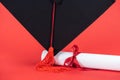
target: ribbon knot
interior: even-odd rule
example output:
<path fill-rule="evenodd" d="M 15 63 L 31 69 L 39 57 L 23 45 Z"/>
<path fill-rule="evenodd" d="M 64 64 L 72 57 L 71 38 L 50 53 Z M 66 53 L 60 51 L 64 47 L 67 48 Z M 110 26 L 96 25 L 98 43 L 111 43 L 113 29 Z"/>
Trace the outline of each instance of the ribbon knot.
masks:
<path fill-rule="evenodd" d="M 81 53 L 77 51 L 79 50 L 79 49 L 77 45 L 75 45 L 71 48 L 73 48 L 73 56 L 70 57 L 65 60 L 64 65 L 65 66 L 77 67 L 81 67 L 80 66 L 76 58 L 77 55 Z"/>

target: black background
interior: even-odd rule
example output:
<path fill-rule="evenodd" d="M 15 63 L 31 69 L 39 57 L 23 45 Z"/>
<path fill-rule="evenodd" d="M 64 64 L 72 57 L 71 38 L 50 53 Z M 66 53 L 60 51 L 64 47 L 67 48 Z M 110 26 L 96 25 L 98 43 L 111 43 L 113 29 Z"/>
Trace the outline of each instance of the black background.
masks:
<path fill-rule="evenodd" d="M 114 1 L 115 0 L 61 0 L 57 0 L 56 14 L 55 19 L 55 24 L 54 39 L 54 43 L 53 43 L 55 50 L 55 54 L 62 49 L 68 44 L 83 31 L 100 16 Z M 20 22 L 38 41 L 48 50 L 50 38 L 51 24 L 51 19 L 52 5 L 51 1 L 53 0 L 1 0 L 2 3 Z"/>

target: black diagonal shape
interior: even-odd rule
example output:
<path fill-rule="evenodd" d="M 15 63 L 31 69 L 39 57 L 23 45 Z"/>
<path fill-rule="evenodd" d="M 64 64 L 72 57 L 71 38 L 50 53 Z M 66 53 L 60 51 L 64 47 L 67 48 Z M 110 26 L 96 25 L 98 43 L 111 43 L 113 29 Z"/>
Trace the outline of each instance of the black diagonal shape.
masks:
<path fill-rule="evenodd" d="M 104 12 L 114 3 L 114 0 L 62 0 L 62 4 L 61 5 L 57 5 L 55 21 L 55 25 L 54 40 L 55 54 L 62 49 L 67 45 L 76 37 L 83 31 L 99 17 Z M 49 45 L 51 25 L 51 17 L 52 5 L 50 0 L 2 0 L 3 5 L 19 20 L 22 24 L 37 40 L 47 49 L 48 49 Z M 58 0 L 59 3 L 60 0 Z"/>

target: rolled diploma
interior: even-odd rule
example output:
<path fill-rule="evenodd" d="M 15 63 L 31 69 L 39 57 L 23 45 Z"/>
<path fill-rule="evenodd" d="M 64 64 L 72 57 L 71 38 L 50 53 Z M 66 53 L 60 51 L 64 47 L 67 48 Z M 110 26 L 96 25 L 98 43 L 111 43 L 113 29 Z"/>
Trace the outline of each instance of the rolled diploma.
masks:
<path fill-rule="evenodd" d="M 97 54 L 89 53 L 81 53 L 76 56 L 76 57 L 81 67 L 88 68 L 98 69 L 111 70 L 120 71 L 120 56 L 110 55 Z M 71 52 L 59 52 L 55 57 L 56 64 L 59 65 L 64 65 L 65 60 L 73 55 L 73 53 Z"/>
<path fill-rule="evenodd" d="M 86 68 L 98 69 L 111 70 L 120 71 L 120 56 L 110 55 L 99 54 L 87 53 L 81 53 L 77 55 L 76 58 L 77 59 L 80 66 Z M 70 57 L 73 56 L 73 52 L 64 52 L 62 51 L 58 53 L 54 56 L 56 66 L 57 65 L 64 65 L 65 60 Z M 41 60 L 43 60 L 47 53 L 47 52 L 45 49 L 42 53 Z"/>

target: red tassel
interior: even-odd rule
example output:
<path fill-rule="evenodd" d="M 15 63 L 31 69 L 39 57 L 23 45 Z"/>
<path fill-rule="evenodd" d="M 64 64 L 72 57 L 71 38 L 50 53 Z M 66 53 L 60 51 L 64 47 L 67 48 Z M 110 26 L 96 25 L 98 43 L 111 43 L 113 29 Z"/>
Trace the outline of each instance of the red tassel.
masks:
<path fill-rule="evenodd" d="M 70 68 L 61 66 L 55 66 L 54 63 L 55 63 L 54 58 L 54 48 L 52 47 L 50 47 L 48 51 L 48 53 L 44 59 L 38 63 L 36 69 L 39 71 L 44 71 L 57 72 L 69 71 L 71 68 L 69 67 Z"/>
<path fill-rule="evenodd" d="M 55 0 L 53 4 L 52 17 L 52 26 L 51 31 L 50 44 L 51 47 L 48 49 L 48 53 L 44 59 L 38 63 L 36 69 L 39 71 L 46 71 L 59 72 L 66 71 L 70 70 L 70 68 L 59 66 L 55 66 L 54 63 L 55 65 L 54 56 L 54 48 L 52 47 L 53 41 L 54 25 L 55 11 L 56 5 Z"/>
<path fill-rule="evenodd" d="M 48 50 L 48 52 L 45 58 L 41 61 L 40 61 L 39 65 L 42 66 L 50 66 L 54 65 L 54 48 L 52 47 L 51 46 Z"/>

